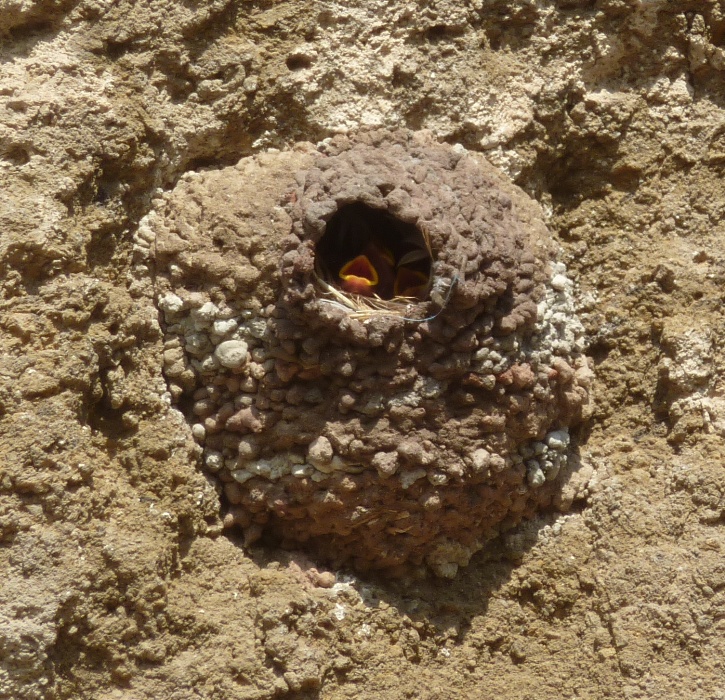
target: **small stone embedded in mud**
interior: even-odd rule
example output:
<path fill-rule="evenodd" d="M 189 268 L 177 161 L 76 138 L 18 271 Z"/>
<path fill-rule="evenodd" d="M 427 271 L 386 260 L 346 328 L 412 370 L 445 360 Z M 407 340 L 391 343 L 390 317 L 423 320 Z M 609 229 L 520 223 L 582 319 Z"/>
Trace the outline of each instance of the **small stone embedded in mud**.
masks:
<path fill-rule="evenodd" d="M 222 342 L 216 346 L 214 353 L 215 356 L 223 367 L 231 369 L 238 369 L 244 366 L 248 360 L 248 345 L 242 340 L 229 340 Z"/>
<path fill-rule="evenodd" d="M 172 399 L 187 407 L 194 437 L 204 448 L 204 464 L 225 486 L 229 510 L 224 524 L 244 528 L 246 543 L 258 538 L 285 547 L 302 548 L 329 564 L 402 575 L 428 568 L 440 576 L 452 577 L 486 541 L 552 502 L 568 472 L 569 428 L 587 417 L 590 373 L 583 352 L 582 328 L 574 314 L 571 286 L 537 205 L 476 153 L 438 143 L 427 133 L 372 131 L 248 158 L 228 169 L 187 175 L 173 192 L 160 198 L 143 224 L 157 235 L 154 246 L 140 237 L 136 243 L 156 265 L 158 303 L 165 325 L 164 367 Z"/>

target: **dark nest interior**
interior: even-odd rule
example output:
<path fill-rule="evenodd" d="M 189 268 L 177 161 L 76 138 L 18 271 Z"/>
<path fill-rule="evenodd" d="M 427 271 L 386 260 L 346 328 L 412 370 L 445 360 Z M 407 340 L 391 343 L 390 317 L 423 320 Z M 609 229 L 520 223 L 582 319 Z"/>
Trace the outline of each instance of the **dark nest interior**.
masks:
<path fill-rule="evenodd" d="M 332 216 L 316 248 L 316 267 L 318 276 L 329 284 L 346 293 L 385 301 L 399 299 L 423 301 L 427 299 L 431 284 L 432 256 L 428 237 L 415 225 L 398 220 L 385 211 L 358 202 L 343 206 Z"/>

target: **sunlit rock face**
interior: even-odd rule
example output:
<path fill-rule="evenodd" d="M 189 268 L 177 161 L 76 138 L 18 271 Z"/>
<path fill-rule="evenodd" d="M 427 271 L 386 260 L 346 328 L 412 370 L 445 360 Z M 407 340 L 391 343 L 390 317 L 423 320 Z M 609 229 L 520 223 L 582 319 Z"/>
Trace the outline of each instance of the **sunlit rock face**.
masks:
<path fill-rule="evenodd" d="M 225 494 L 227 526 L 242 528 L 248 544 L 258 539 L 282 546 L 303 548 L 327 563 L 399 575 L 429 570 L 452 577 L 487 540 L 552 501 L 568 473 L 569 429 L 587 415 L 589 378 L 580 326 L 573 313 L 570 285 L 537 205 L 480 156 L 436 142 L 428 133 L 370 132 L 245 159 L 232 168 L 189 175 L 173 192 L 161 198 L 138 232 L 139 265 L 153 270 L 166 337 L 164 364 L 171 398 L 188 417 L 206 468 L 217 476 Z"/>

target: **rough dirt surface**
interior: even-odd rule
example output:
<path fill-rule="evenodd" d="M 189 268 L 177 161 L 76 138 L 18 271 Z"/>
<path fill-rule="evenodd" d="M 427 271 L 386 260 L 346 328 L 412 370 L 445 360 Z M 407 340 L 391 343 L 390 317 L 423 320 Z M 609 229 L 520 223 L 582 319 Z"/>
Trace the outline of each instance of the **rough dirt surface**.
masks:
<path fill-rule="evenodd" d="M 0 6 L 0 188 L 0 542 L 0 697 L 37 698 L 387 698 L 722 698 L 725 645 L 725 517 L 723 351 L 725 105 L 725 18 L 715 2 L 376 2 L 180 2 L 9 1 Z M 365 126 L 429 128 L 439 139 L 481 152 L 542 204 L 576 286 L 594 368 L 594 416 L 575 437 L 582 464 L 571 513 L 547 513 L 502 537 L 450 582 L 397 583 L 320 571 L 301 555 L 243 547 L 222 534 L 218 492 L 203 474 L 191 429 L 164 397 L 162 334 L 134 274 L 134 238 L 159 189 L 171 190 L 185 173 L 235 164 L 240 158 Z"/>
<path fill-rule="evenodd" d="M 574 314 L 570 283 L 553 257 L 554 247 L 538 206 L 491 165 L 460 147 L 438 144 L 428 132 L 374 130 L 329 140 L 315 156 L 310 146 L 240 160 L 238 165 L 187 178 L 155 203 L 136 235 L 136 290 L 147 286 L 149 310 L 157 303 L 164 330 L 164 369 L 172 400 L 187 415 L 207 469 L 219 477 L 224 490 L 225 526 L 241 526 L 247 546 L 266 534 L 267 546 L 301 547 L 338 570 L 341 566 L 399 576 L 428 568 L 448 578 L 489 540 L 558 497 L 578 460 L 568 463 L 570 431 L 586 414 L 591 373 L 583 353 L 583 328 Z M 367 249 L 385 276 L 414 276 L 411 266 L 394 262 L 416 252 L 431 281 L 429 294 L 361 307 L 361 296 L 334 293 L 317 273 Z"/>

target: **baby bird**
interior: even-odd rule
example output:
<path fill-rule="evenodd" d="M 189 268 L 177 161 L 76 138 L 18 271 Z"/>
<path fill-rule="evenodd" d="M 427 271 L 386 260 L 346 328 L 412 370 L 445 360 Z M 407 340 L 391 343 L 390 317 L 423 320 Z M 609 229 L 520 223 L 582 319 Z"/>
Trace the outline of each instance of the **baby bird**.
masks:
<path fill-rule="evenodd" d="M 397 297 L 408 297 L 422 300 L 425 296 L 429 279 L 428 275 L 420 271 L 400 266 L 397 270 L 394 287 L 394 295 Z"/>
<path fill-rule="evenodd" d="M 387 215 L 377 212 L 367 212 L 363 207 L 358 216 L 346 217 L 335 224 L 334 234 L 324 247 L 323 270 L 337 269 L 337 274 L 333 274 L 338 287 L 347 293 L 388 300 L 398 297 L 421 300 L 425 299 L 429 285 L 431 260 L 430 251 L 421 233 L 417 229 L 407 230 Z"/>
<path fill-rule="evenodd" d="M 369 297 L 376 296 L 384 299 L 393 297 L 395 282 L 395 261 L 393 255 L 389 249 L 373 239 L 366 244 L 361 253 L 341 267 L 338 274 L 340 281 L 340 288 L 347 292 Z"/>

